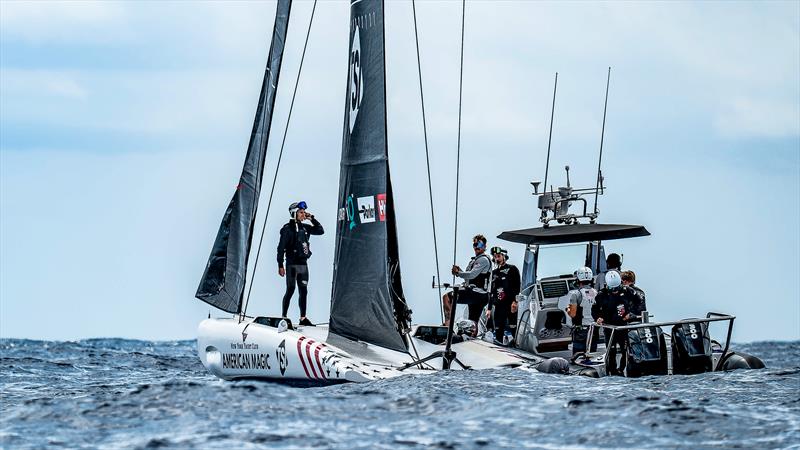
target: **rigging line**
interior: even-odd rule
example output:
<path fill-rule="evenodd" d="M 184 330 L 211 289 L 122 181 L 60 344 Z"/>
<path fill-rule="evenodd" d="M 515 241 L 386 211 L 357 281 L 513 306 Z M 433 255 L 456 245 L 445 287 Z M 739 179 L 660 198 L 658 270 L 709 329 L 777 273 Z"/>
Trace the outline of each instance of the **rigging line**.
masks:
<path fill-rule="evenodd" d="M 462 12 L 461 35 L 460 77 L 459 82 L 459 98 L 458 121 L 457 155 L 456 170 L 455 210 L 454 221 L 454 236 L 453 259 L 453 265 L 456 266 L 457 250 L 458 224 L 459 189 L 460 167 L 461 128 L 462 118 L 462 103 L 463 81 L 464 40 L 465 6 L 465 0 L 462 0 Z M 452 276 L 452 285 L 455 286 L 455 275 Z"/>
<path fill-rule="evenodd" d="M 601 180 L 601 167 L 603 147 L 604 135 L 604 131 L 606 119 L 607 105 L 608 96 L 610 80 L 610 74 L 611 68 L 609 65 L 608 70 L 606 91 L 604 105 L 604 110 L 602 126 L 601 131 L 601 138 L 599 155 L 597 176 L 595 193 L 594 206 L 594 210 L 595 216 L 598 212 L 597 207 L 598 198 L 598 194 Z"/>
<path fill-rule="evenodd" d="M 444 324 L 444 311 L 442 295 L 437 242 L 433 199 L 432 192 L 432 188 L 429 153 L 423 91 L 419 45 L 415 0 L 412 0 L 412 7 L 414 23 L 415 38 L 418 67 L 419 84 L 422 112 L 426 162 L 430 204 L 431 218 L 433 233 L 434 249 L 436 269 L 437 284 L 439 297 L 441 318 Z"/>
<path fill-rule="evenodd" d="M 317 0 L 314 0 L 302 54 L 295 83 L 288 114 L 275 171 L 271 187 L 264 221 L 262 227 L 259 243 L 247 295 L 244 306 L 242 310 L 242 315 L 245 315 L 252 290 L 254 278 L 256 272 L 261 250 L 272 201 L 277 178 L 281 162 L 291 117 L 301 74 L 312 24 L 317 3 Z"/>
<path fill-rule="evenodd" d="M 546 169 L 544 181 L 544 192 L 547 193 L 547 181 L 549 169 L 550 154 L 552 135 L 553 124 L 555 103 L 557 87 L 557 82 L 558 74 L 556 71 L 555 76 L 554 87 L 554 91 L 551 110 L 551 115 L 549 132 L 547 152 Z M 552 192 L 550 196 L 552 199 Z M 544 211 L 543 216 L 544 218 Z"/>

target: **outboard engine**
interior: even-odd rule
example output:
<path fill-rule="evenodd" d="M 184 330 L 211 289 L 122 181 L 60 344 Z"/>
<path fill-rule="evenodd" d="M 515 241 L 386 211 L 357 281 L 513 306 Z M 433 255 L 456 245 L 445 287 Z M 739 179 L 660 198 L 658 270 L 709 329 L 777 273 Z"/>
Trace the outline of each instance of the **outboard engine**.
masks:
<path fill-rule="evenodd" d="M 627 335 L 628 343 L 626 354 L 626 376 L 631 377 L 637 377 L 647 375 L 663 375 L 667 374 L 668 366 L 668 357 L 666 349 L 666 341 L 664 338 L 662 329 L 659 327 L 647 327 L 645 328 L 638 328 L 629 330 Z"/>
<path fill-rule="evenodd" d="M 713 370 L 711 340 L 708 331 L 708 323 L 704 322 L 686 323 L 673 326 L 672 331 L 673 359 L 673 369 L 676 374 L 693 374 L 707 372 Z"/>

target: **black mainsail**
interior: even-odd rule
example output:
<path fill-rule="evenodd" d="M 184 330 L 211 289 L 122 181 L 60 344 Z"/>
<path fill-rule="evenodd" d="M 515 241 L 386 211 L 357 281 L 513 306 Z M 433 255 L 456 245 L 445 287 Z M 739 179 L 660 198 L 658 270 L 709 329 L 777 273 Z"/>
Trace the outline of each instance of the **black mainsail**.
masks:
<path fill-rule="evenodd" d="M 279 75 L 284 49 L 292 0 L 278 0 L 272 39 L 270 47 L 268 60 L 247 153 L 239 183 L 225 213 L 217 235 L 205 270 L 196 294 L 197 298 L 227 312 L 234 313 L 241 312 L 246 277 L 246 273 L 262 179 Z"/>
<path fill-rule="evenodd" d="M 388 162 L 386 119 L 384 22 L 382 0 L 351 0 L 350 55 L 340 174 L 339 204 L 331 308 L 330 331 L 347 338 L 360 340 L 398 351 L 406 351 L 406 345 L 401 333 L 407 317 L 400 279 L 397 238 Z"/>

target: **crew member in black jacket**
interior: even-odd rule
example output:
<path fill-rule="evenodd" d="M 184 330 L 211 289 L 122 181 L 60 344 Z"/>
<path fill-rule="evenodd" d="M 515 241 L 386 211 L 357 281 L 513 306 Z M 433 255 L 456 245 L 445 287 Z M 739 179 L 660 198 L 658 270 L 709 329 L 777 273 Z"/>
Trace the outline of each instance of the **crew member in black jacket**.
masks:
<path fill-rule="evenodd" d="M 492 273 L 492 288 L 487 316 L 492 317 L 496 343 L 504 345 L 504 334 L 507 328 L 511 328 L 512 336 L 516 326 L 516 314 L 512 314 L 512 304 L 516 302 L 516 296 L 520 293 L 521 276 L 516 266 L 507 263 L 508 257 L 507 251 L 500 247 L 492 247 L 491 251 L 496 267 Z"/>
<path fill-rule="evenodd" d="M 277 250 L 278 274 L 286 279 L 286 290 L 282 304 L 282 317 L 287 317 L 289 307 L 296 285 L 299 291 L 300 325 L 313 325 L 306 316 L 307 296 L 307 289 L 309 277 L 307 261 L 311 255 L 309 235 L 322 235 L 324 231 L 322 225 L 315 219 L 314 215 L 308 212 L 306 202 L 302 201 L 290 204 L 289 209 L 291 220 L 280 229 L 280 239 Z M 301 223 L 308 219 L 312 224 Z M 286 263 L 286 268 L 284 268 L 284 256 Z"/>
<path fill-rule="evenodd" d="M 628 286 L 623 285 L 619 272 L 611 270 L 605 274 L 606 287 L 602 288 L 595 298 L 595 303 L 592 307 L 592 314 L 598 324 L 621 326 L 640 320 L 639 316 L 633 312 L 633 304 L 637 299 L 636 292 Z M 625 364 L 625 353 L 627 341 L 627 331 L 617 330 L 611 342 L 611 329 L 603 329 L 610 364 L 609 371 L 622 374 Z M 618 369 L 616 362 L 616 349 L 619 345 L 622 358 Z"/>

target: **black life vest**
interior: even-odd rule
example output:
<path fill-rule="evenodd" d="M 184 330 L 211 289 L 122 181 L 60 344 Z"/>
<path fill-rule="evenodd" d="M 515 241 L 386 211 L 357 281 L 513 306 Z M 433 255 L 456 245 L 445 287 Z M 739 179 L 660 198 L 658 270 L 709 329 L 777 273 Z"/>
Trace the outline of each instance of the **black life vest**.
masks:
<path fill-rule="evenodd" d="M 491 266 L 491 259 L 485 253 L 478 256 L 474 257 L 468 266 L 467 271 L 471 269 L 473 265 L 477 263 L 478 258 L 484 257 L 488 259 L 489 264 L 488 268 L 486 272 L 481 273 L 471 280 L 470 279 L 468 283 L 476 288 L 489 292 L 490 286 L 490 280 L 492 271 Z"/>
<path fill-rule="evenodd" d="M 311 255 L 309 237 L 307 231 L 302 223 L 290 222 L 285 225 L 289 228 L 289 232 L 291 237 L 286 249 L 288 259 L 297 260 L 303 260 L 309 258 Z"/>

